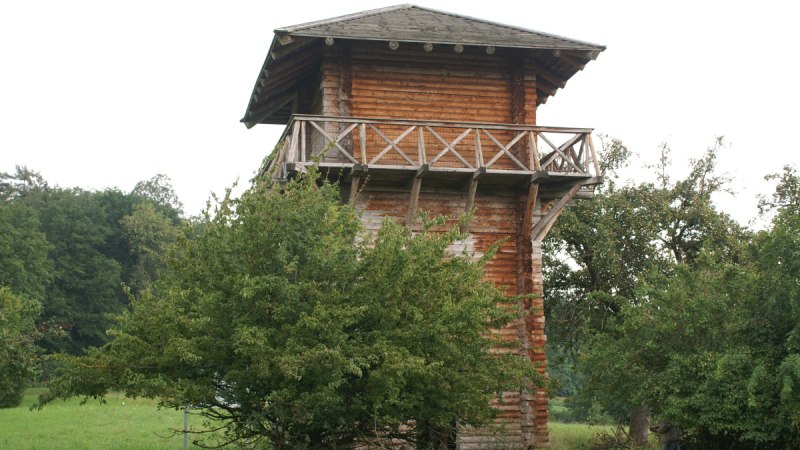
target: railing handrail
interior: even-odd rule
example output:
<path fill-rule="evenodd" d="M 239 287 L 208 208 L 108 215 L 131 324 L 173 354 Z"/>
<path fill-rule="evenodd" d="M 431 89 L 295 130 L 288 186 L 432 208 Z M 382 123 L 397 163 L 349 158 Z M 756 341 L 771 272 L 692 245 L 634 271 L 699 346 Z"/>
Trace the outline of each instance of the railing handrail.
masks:
<path fill-rule="evenodd" d="M 590 134 L 595 130 L 591 128 L 559 127 L 518 124 L 509 124 L 489 122 L 443 121 L 420 120 L 410 119 L 376 118 L 318 115 L 293 114 L 287 124 L 279 140 L 285 139 L 291 128 L 292 123 L 296 120 L 313 120 L 326 122 L 343 123 L 388 124 L 406 126 L 420 125 L 441 127 L 464 128 L 479 128 L 493 130 L 520 131 L 532 131 L 540 133 Z"/>
<path fill-rule="evenodd" d="M 347 166 L 351 164 L 359 171 L 372 167 L 393 170 L 417 171 L 417 178 L 429 171 L 473 171 L 476 178 L 489 171 L 514 175 L 521 170 L 533 177 L 570 176 L 601 177 L 600 166 L 592 140 L 592 128 L 556 127 L 516 124 L 353 117 L 297 114 L 292 116 L 281 138 L 287 144 L 280 155 L 281 162 L 306 165 L 314 154 L 308 146 L 309 134 L 322 137 L 329 149 L 322 150 L 325 158 L 337 156 L 349 161 L 343 163 Z M 378 138 L 379 145 L 368 160 L 366 132 L 371 129 Z M 474 138 L 474 160 L 455 147 L 467 142 L 466 137 L 471 134 Z M 417 129 L 419 137 L 411 137 L 410 141 L 416 141 L 416 155 L 397 145 Z M 425 133 L 442 148 L 426 156 Z M 458 136 L 445 138 L 439 129 L 464 130 Z M 386 126 L 406 128 L 393 138 L 385 132 Z M 456 166 L 448 162 L 443 165 L 439 162 L 450 152 Z M 342 161 L 329 160 L 323 163 L 331 167 L 340 165 Z M 502 157 L 505 162 L 500 167 L 494 166 Z M 403 159 L 398 164 L 389 154 Z M 337 131 L 327 129 L 333 123 Z M 358 140 L 360 153 L 354 144 Z M 327 155 L 330 150 L 335 155 Z"/>

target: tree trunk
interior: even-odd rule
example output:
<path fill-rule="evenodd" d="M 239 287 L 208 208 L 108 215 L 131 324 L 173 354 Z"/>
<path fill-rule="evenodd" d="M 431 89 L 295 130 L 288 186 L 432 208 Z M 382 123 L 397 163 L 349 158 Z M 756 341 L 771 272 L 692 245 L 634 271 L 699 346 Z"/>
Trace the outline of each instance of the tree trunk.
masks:
<path fill-rule="evenodd" d="M 647 445 L 650 419 L 649 409 L 644 406 L 640 405 L 632 408 L 630 414 L 629 435 L 634 448 L 644 447 Z"/>

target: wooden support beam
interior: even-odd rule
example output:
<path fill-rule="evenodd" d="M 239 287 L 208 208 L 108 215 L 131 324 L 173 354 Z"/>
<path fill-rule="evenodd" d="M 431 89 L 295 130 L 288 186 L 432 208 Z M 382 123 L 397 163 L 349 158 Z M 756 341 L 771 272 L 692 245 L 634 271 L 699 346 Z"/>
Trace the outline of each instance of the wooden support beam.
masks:
<path fill-rule="evenodd" d="M 473 209 L 476 194 L 479 181 L 481 177 L 487 173 L 487 167 L 478 167 L 473 173 L 467 186 L 467 198 L 465 206 L 465 213 L 467 213 Z M 461 228 L 461 232 L 466 232 L 467 228 L 462 225 Z"/>
<path fill-rule="evenodd" d="M 531 182 L 526 202 L 526 207 L 524 215 L 523 227 L 522 230 L 523 236 L 531 236 L 533 216 L 538 194 L 539 184 L 535 182 Z"/>
<path fill-rule="evenodd" d="M 422 178 L 419 176 L 415 176 L 413 180 L 407 216 L 406 221 L 406 225 L 410 227 L 415 217 L 418 203 L 421 186 Z"/>
<path fill-rule="evenodd" d="M 272 60 L 277 60 L 299 51 L 306 47 L 312 43 L 315 42 L 316 38 L 306 37 L 297 37 L 292 39 L 291 46 L 287 45 L 283 45 L 280 47 L 275 47 L 274 50 L 270 52 L 270 56 Z"/>
<path fill-rule="evenodd" d="M 348 202 L 351 206 L 354 205 L 357 198 L 363 186 L 364 179 L 359 175 L 354 175 L 351 182 Z"/>
<path fill-rule="evenodd" d="M 540 77 L 546 80 L 550 83 L 560 88 L 564 88 L 567 82 L 560 76 L 545 68 L 543 64 L 537 61 L 532 64 L 537 75 L 537 78 Z"/>
<path fill-rule="evenodd" d="M 466 203 L 465 206 L 465 213 L 469 213 L 474 207 L 475 198 L 479 181 L 479 177 L 473 175 L 472 179 L 469 185 Z M 467 224 L 462 223 L 460 226 L 460 231 L 465 234 L 468 230 Z M 480 168 L 483 169 L 483 173 L 485 173 L 485 168 Z"/>
<path fill-rule="evenodd" d="M 558 217 L 566 206 L 575 196 L 582 186 L 580 184 L 576 184 L 562 197 L 558 201 L 540 220 L 531 230 L 531 239 L 535 241 L 542 241 L 553 225 Z"/>
<path fill-rule="evenodd" d="M 264 101 L 266 108 L 259 111 L 254 111 L 247 120 L 247 124 L 253 124 L 253 125 L 270 116 L 281 109 L 297 97 L 297 90 L 293 90 L 278 97 Z"/>
<path fill-rule="evenodd" d="M 566 54 L 568 53 L 561 51 L 557 56 L 560 60 L 565 62 L 570 65 L 579 70 L 583 70 L 585 66 L 586 62 L 572 55 Z"/>

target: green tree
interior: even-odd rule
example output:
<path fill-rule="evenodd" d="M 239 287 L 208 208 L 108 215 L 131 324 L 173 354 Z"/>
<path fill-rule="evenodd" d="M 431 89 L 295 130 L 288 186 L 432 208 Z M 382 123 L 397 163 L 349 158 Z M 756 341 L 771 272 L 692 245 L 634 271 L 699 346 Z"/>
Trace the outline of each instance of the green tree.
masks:
<path fill-rule="evenodd" d="M 67 351 L 78 355 L 85 347 L 102 345 L 107 339 L 105 332 L 111 323 L 107 315 L 122 311 L 126 302 L 121 286 L 121 266 L 119 262 L 106 254 L 108 242 L 113 235 L 113 230 L 109 224 L 107 212 L 96 194 L 78 189 L 51 188 L 45 191 L 38 202 L 41 227 L 50 245 L 48 257 L 52 261 L 53 280 L 48 288 L 43 307 L 42 320 L 64 329 L 67 333 L 59 338 L 49 337 L 43 340 L 43 347 L 52 352 Z"/>
<path fill-rule="evenodd" d="M 35 210 L 23 204 L 0 200 L 0 286 L 6 286 L 19 295 L 24 295 L 40 302 L 44 300 L 49 285 L 51 281 L 51 265 L 47 257 L 49 248 L 45 235 L 39 231 L 40 224 Z"/>
<path fill-rule="evenodd" d="M 127 284 L 133 288 L 135 293 L 139 293 L 149 288 L 166 267 L 165 258 L 168 248 L 176 242 L 181 234 L 181 228 L 175 224 L 171 218 L 165 215 L 152 202 L 140 202 L 133 207 L 133 211 L 121 219 L 125 240 L 131 248 L 131 253 L 135 259 Z"/>
<path fill-rule="evenodd" d="M 35 300 L 24 295 L 15 294 L 8 286 L 0 286 L 0 408 L 13 407 L 18 406 L 22 400 L 24 390 L 34 375 L 37 367 L 37 362 L 34 358 L 39 348 L 34 344 L 37 334 L 35 319 L 40 310 L 40 304 Z"/>
<path fill-rule="evenodd" d="M 673 263 L 667 272 L 647 272 L 638 286 L 639 302 L 625 305 L 585 341 L 580 353 L 583 371 L 583 395 L 597 399 L 603 406 L 642 404 L 661 421 L 680 428 L 687 447 L 704 449 L 797 448 L 800 444 L 800 353 L 798 349 L 800 330 L 800 219 L 794 208 L 792 189 L 798 180 L 790 169 L 780 177 L 774 198 L 767 201 L 775 207 L 772 227 L 755 235 L 752 243 L 734 228 L 727 232 L 717 228 L 720 218 L 704 213 L 683 215 L 695 218 L 689 236 L 706 237 L 700 241 L 690 238 L 684 252 L 687 257 Z"/>
<path fill-rule="evenodd" d="M 163 213 L 177 220 L 183 213 L 183 205 L 174 190 L 171 179 L 166 174 L 158 174 L 147 180 L 143 180 L 138 182 L 130 193 L 133 196 L 149 200 L 159 207 Z"/>
<path fill-rule="evenodd" d="M 497 305 L 509 299 L 483 279 L 483 263 L 464 255 L 448 254 L 448 245 L 461 236 L 457 228 L 448 233 L 412 232 L 388 221 L 373 240 L 365 237 L 354 209 L 339 203 L 339 190 L 328 184 L 317 187 L 314 173 L 279 188 L 257 184 L 239 199 L 225 198 L 203 225 L 201 233 L 194 239 L 179 238 L 164 276 L 132 303 L 112 332 L 114 339 L 85 357 L 64 357 L 64 371 L 41 401 L 77 394 L 101 396 L 109 389 L 119 389 L 130 395 L 160 398 L 164 406 L 194 405 L 223 426 L 228 440 L 264 440 L 277 449 L 324 449 L 350 447 L 354 442 L 393 438 L 414 442 L 421 450 L 447 445 L 455 425 L 488 425 L 497 412 L 488 403 L 498 392 L 528 388 L 539 379 L 531 362 L 513 352 L 489 352 L 501 343 L 486 330 L 512 321 L 517 311 Z"/>
<path fill-rule="evenodd" d="M 725 179 L 715 173 L 716 156 L 722 146 L 722 140 L 717 140 L 700 159 L 691 161 L 690 171 L 686 178 L 673 182 L 669 177 L 669 147 L 662 145 L 662 156 L 657 169 L 658 184 L 646 183 L 619 187 L 613 180 L 592 201 L 581 202 L 564 212 L 548 237 L 545 268 L 547 331 L 552 346 L 558 343 L 568 351 L 560 352 L 568 358 L 554 363 L 575 366 L 577 356 L 585 349 L 596 345 L 596 339 L 601 338 L 608 325 L 621 319 L 627 309 L 648 303 L 651 294 L 645 289 L 651 278 L 672 275 L 679 264 L 693 264 L 703 252 L 725 261 L 734 261 L 742 257 L 742 240 L 746 233 L 731 219 L 714 208 L 711 196 L 725 189 Z M 620 380 L 618 392 L 610 382 L 605 396 L 587 389 L 578 401 L 586 411 L 593 398 L 617 418 L 630 420 L 632 438 L 639 443 L 646 441 L 648 429 L 648 405 L 636 403 L 636 398 L 625 394 L 625 381 Z M 623 163 L 627 154 L 617 141 L 612 141 L 607 151 L 617 166 Z M 592 360 L 584 360 L 581 373 L 593 374 Z M 613 174 L 614 166 L 607 169 Z"/>

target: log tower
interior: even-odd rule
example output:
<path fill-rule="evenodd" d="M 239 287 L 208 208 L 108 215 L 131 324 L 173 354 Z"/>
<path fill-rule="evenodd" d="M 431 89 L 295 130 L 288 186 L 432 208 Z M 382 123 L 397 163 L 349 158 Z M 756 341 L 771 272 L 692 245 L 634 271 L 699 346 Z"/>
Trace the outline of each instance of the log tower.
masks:
<path fill-rule="evenodd" d="M 542 373 L 546 373 L 541 252 L 541 242 L 565 206 L 575 198 L 589 198 L 602 179 L 590 129 L 536 126 L 536 109 L 606 47 L 511 26 L 410 5 L 400 5 L 277 29 L 242 122 L 249 128 L 257 124 L 279 124 L 287 127 L 266 173 L 280 181 L 317 162 L 322 173 L 341 182 L 345 198 L 362 211 L 366 228 L 375 230 L 386 216 L 419 228 L 414 219 L 419 211 L 457 216 L 474 208 L 476 214 L 468 229 L 467 247 L 478 255 L 499 239 L 507 239 L 487 268 L 489 277 L 511 295 L 534 294 L 525 302 L 526 316 L 500 332 L 507 339 L 520 340 L 520 352 L 539 363 Z M 548 447 L 547 392 L 507 392 L 500 408 L 504 436 L 488 436 L 474 430 L 461 430 L 457 442 L 460 449 Z"/>

